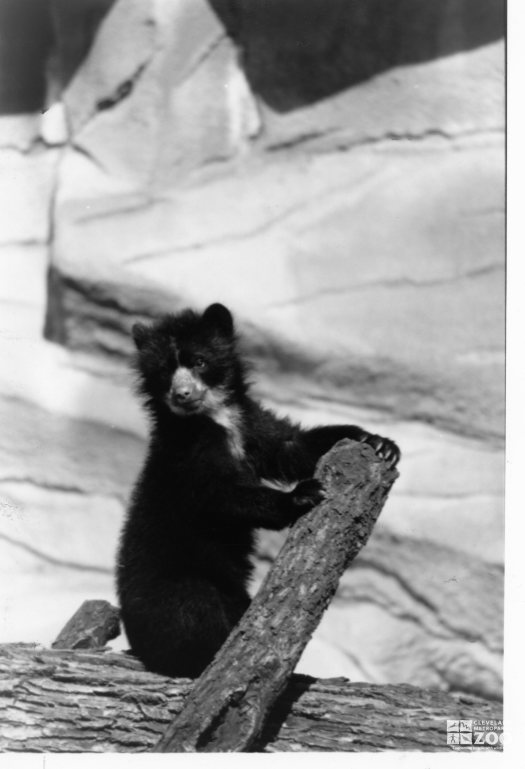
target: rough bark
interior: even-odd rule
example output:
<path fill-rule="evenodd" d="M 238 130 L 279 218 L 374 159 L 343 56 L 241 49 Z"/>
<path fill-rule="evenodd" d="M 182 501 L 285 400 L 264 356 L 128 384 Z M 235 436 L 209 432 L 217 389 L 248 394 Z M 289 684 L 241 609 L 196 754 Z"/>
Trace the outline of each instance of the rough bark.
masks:
<path fill-rule="evenodd" d="M 66 624 L 51 646 L 57 649 L 67 649 L 96 648 L 105 646 L 107 642 L 117 637 L 120 633 L 119 610 L 111 605 L 107 600 L 88 600 L 83 602 L 80 607 Z"/>
<path fill-rule="evenodd" d="M 42 752 L 144 752 L 151 749 L 174 716 L 180 712 L 193 687 L 193 682 L 186 679 L 172 679 L 146 672 L 138 661 L 129 655 L 114 652 L 49 650 L 35 645 L 0 645 L 0 750 Z M 404 684 L 382 685 L 351 683 L 345 679 L 317 679 L 294 675 L 271 711 L 262 733 L 251 750 L 259 752 L 415 750 L 420 751 L 449 750 L 446 741 L 446 718 L 501 719 L 502 703 L 483 701 L 475 697 L 422 689 Z"/>
<path fill-rule="evenodd" d="M 155 748 L 159 752 L 204 752 L 245 751 L 251 748 L 261 731 L 268 713 L 286 685 L 306 645 L 334 594 L 341 574 L 366 542 L 397 473 L 386 465 L 367 445 L 345 439 L 323 457 L 315 473 L 326 489 L 326 500 L 295 524 L 264 583 L 241 621 L 231 634 L 214 660 L 201 676 L 186 703 L 183 711 L 172 723 Z"/>

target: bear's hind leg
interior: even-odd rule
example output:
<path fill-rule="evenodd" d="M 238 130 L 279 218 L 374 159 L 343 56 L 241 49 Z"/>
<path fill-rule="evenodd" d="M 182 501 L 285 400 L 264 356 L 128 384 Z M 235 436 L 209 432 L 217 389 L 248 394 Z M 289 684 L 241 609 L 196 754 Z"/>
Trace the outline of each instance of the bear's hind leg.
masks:
<path fill-rule="evenodd" d="M 157 588 L 154 595 L 144 596 L 132 602 L 132 610 L 123 605 L 122 617 L 129 642 L 133 652 L 149 670 L 173 677 L 198 677 L 211 661 L 224 642 L 249 603 L 250 599 L 223 597 L 216 587 L 203 580 L 186 579 L 175 583 L 165 583 Z"/>

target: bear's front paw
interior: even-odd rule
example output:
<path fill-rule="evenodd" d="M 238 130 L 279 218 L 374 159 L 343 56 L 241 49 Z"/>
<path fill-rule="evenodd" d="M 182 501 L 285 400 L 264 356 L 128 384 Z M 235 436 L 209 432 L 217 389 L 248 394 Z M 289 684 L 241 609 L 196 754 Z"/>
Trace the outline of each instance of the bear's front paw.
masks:
<path fill-rule="evenodd" d="M 322 502 L 325 497 L 325 494 L 322 485 L 317 479 L 312 478 L 300 481 L 290 493 L 291 511 L 292 522 Z"/>
<path fill-rule="evenodd" d="M 401 456 L 400 450 L 396 443 L 389 439 L 378 435 L 367 433 L 361 440 L 372 447 L 377 455 L 383 459 L 391 467 L 395 467 L 397 464 Z"/>

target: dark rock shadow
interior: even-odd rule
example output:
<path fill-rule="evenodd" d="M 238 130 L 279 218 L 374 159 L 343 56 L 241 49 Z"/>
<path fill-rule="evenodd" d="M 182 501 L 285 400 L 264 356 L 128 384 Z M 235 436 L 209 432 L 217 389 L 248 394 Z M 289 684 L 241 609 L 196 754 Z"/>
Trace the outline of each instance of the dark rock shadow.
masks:
<path fill-rule="evenodd" d="M 243 65 L 252 89 L 275 111 L 287 112 L 321 100 L 362 82 L 393 67 L 429 61 L 455 53 L 471 50 L 502 38 L 505 34 L 506 8 L 504 0 L 355 0 L 255 0 L 247 3 L 243 0 L 207 0 L 240 49 Z"/>
<path fill-rule="evenodd" d="M 36 112 L 44 108 L 50 81 L 58 93 L 66 87 L 90 49 L 100 23 L 116 0 L 0 0 L 0 115 L 18 114 Z"/>
<path fill-rule="evenodd" d="M 41 108 L 45 94 L 45 64 L 52 42 L 52 29 L 48 3 L 38 0 L 1 0 L 0 5 L 0 115 L 35 112 Z"/>
<path fill-rule="evenodd" d="M 58 76 L 61 81 L 61 88 L 66 87 L 87 55 L 92 45 L 101 22 L 114 4 L 115 0 L 59 0 L 51 0 L 51 8 L 53 27 L 58 60 Z"/>

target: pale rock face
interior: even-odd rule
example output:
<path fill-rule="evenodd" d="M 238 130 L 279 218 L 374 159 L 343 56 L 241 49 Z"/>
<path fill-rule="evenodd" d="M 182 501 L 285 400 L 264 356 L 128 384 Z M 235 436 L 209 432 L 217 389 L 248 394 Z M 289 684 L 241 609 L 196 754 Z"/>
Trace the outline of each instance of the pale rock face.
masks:
<path fill-rule="evenodd" d="M 418 419 L 475 436 L 497 438 L 502 436 L 503 256 L 503 46 L 497 39 L 497 6 L 487 2 L 472 31 L 462 18 L 434 12 L 431 21 L 419 10 L 407 18 L 400 51 L 396 31 L 375 30 L 370 8 L 356 18 L 338 2 L 325 17 L 314 3 L 306 3 L 300 22 L 289 8 L 247 12 L 237 7 L 238 19 L 228 17 L 222 3 L 180 2 L 117 3 L 109 13 L 85 63 L 65 95 L 74 139 L 60 170 L 54 263 L 57 273 L 81 281 L 75 291 L 89 295 L 93 266 L 129 311 L 153 313 L 161 306 L 203 305 L 218 298 L 230 304 L 241 319 L 253 325 L 258 344 L 279 345 L 282 355 L 302 357 L 312 373 L 305 385 L 324 382 L 332 397 Z M 113 322 L 99 341 L 79 330 L 84 313 L 101 314 L 98 298 L 74 296 L 83 308 L 64 315 L 48 332 L 75 347 L 125 347 Z M 331 36 L 340 25 L 353 23 L 383 54 L 366 58 L 350 25 L 335 49 Z M 292 30 L 303 40 L 310 70 L 294 48 Z M 150 299 L 127 296 L 137 285 L 151 288 Z M 354 61 L 342 42 L 357 46 Z M 71 286 L 59 292 L 66 305 Z"/>
<path fill-rule="evenodd" d="M 347 575 L 299 667 L 304 672 L 444 687 L 496 697 L 501 695 L 504 295 L 504 64 L 501 4 L 480 0 L 471 19 L 471 5 L 390 3 L 387 15 L 382 3 L 306 2 L 268 2 L 251 6 L 214 0 L 120 0 L 107 12 L 88 55 L 63 95 L 71 141 L 62 151 L 14 158 L 23 170 L 14 187 L 36 168 L 41 206 L 31 206 L 26 220 L 10 221 L 7 240 L 17 242 L 31 231 L 43 244 L 53 227 L 45 330 L 48 341 L 41 340 L 44 262 L 36 273 L 34 310 L 20 311 L 28 337 L 21 347 L 6 333 L 1 341 L 14 369 L 0 381 L 6 428 L 0 447 L 6 469 L 0 481 L 4 559 L 20 577 L 8 603 L 17 623 L 33 636 L 11 640 L 51 640 L 74 610 L 48 609 L 45 626 L 23 620 L 13 596 L 59 591 L 65 568 L 72 575 L 65 600 L 112 596 L 112 560 L 126 499 L 141 460 L 145 430 L 124 365 L 131 351 L 130 324 L 164 311 L 222 301 L 234 310 L 247 352 L 256 364 L 257 393 L 270 405 L 307 423 L 351 421 L 394 438 L 402 447 L 401 473 L 372 538 Z M 271 560 L 280 539 L 272 535 L 261 539 L 261 563 Z M 26 576 L 43 569 L 46 577 L 37 589 Z M 13 287 L 30 283 L 18 270 L 10 272 Z M 43 383 L 26 376 L 37 360 Z M 30 426 L 49 440 L 35 443 Z"/>

